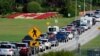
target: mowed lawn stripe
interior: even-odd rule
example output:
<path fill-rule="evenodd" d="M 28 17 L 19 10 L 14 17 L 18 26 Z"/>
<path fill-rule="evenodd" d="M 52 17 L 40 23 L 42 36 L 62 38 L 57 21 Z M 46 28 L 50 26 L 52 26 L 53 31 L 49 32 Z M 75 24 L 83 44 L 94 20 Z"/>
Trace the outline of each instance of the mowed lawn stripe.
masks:
<path fill-rule="evenodd" d="M 28 32 L 33 26 L 37 26 L 43 34 L 45 32 L 47 31 L 47 27 L 46 22 L 50 22 L 50 25 L 55 25 L 55 20 L 54 22 L 55 18 L 43 20 L 45 19 L 42 20 L 30 19 L 29 20 L 27 19 L 12 19 L 0 18 L 0 41 L 21 41 L 24 36 L 28 34 Z M 73 18 L 58 18 L 58 22 L 60 23 L 56 24 L 61 27 L 62 27 L 68 24 L 75 19 Z"/>

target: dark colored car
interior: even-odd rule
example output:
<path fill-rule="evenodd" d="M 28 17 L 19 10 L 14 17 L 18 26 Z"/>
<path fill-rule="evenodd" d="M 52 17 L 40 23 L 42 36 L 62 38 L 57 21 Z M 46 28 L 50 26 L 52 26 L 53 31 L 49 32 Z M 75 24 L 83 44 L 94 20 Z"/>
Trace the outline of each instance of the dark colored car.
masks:
<path fill-rule="evenodd" d="M 64 42 L 68 41 L 67 35 L 68 36 L 67 32 L 58 32 L 56 35 L 56 37 L 59 42 Z"/>
<path fill-rule="evenodd" d="M 28 35 L 26 35 L 22 40 L 23 43 L 28 43 L 29 46 L 30 42 L 32 39 L 29 35 Z"/>
<path fill-rule="evenodd" d="M 52 37 L 54 38 L 49 38 L 49 42 L 51 42 L 51 46 L 58 46 L 59 44 L 58 39 L 57 41 L 56 37 Z"/>

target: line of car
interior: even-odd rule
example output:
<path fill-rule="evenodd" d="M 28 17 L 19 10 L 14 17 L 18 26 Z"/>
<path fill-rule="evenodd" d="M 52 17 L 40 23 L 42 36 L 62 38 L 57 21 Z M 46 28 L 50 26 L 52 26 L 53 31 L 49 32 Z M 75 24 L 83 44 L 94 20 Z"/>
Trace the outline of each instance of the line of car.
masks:
<path fill-rule="evenodd" d="M 94 12 L 93 13 L 92 17 L 90 14 L 92 13 L 87 13 L 85 16 L 81 17 L 79 18 L 81 19 L 76 20 L 65 26 L 61 28 L 58 27 L 60 26 L 48 26 L 47 32 L 42 34 L 38 40 L 40 43 L 40 45 L 38 51 L 41 52 L 42 52 L 48 49 L 51 49 L 51 47 L 55 47 L 59 45 L 60 42 L 66 43 L 67 42 L 70 40 L 71 40 L 77 36 L 75 35 L 79 35 L 91 28 L 92 26 L 96 24 L 97 20 L 97 18 L 93 16 L 100 15 L 99 13 L 100 13 L 99 10 L 97 10 Z M 30 43 L 26 41 L 29 39 L 23 39 L 22 42 L 28 43 Z M 95 14 L 95 12 L 99 12 L 98 14 Z"/>
<path fill-rule="evenodd" d="M 23 43 L 19 42 L 18 43 L 16 42 L 2 41 L 0 43 L 0 56 L 24 56 L 22 55 L 26 56 L 30 56 L 31 54 L 30 50 L 31 50 L 27 43 Z"/>
<path fill-rule="evenodd" d="M 93 14 L 89 13 L 88 13 L 84 16 L 79 19 L 74 21 L 67 25 L 61 28 L 58 27 L 60 26 L 48 26 L 48 29 L 46 33 L 41 34 L 39 39 L 35 40 L 39 42 L 39 46 L 33 47 L 30 46 L 30 41 L 34 41 L 33 40 L 29 35 L 26 35 L 22 40 L 22 42 L 8 42 L 10 41 L 6 42 L 1 41 L 0 44 L 0 56 L 4 55 L 13 56 L 30 56 L 37 53 L 42 52 L 46 50 L 51 49 L 53 47 L 59 46 L 59 43 L 65 43 L 71 40 L 77 36 L 75 35 L 79 35 L 81 34 L 92 27 L 92 26 L 96 24 L 96 21 L 99 21 L 96 16 L 99 15 L 100 17 L 100 10 L 96 10 Z"/>

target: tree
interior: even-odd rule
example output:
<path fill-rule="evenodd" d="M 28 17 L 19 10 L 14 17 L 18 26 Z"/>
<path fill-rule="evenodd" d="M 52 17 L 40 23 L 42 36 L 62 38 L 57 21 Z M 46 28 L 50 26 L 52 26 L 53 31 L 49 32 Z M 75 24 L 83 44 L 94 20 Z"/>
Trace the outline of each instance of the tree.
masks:
<path fill-rule="evenodd" d="M 28 12 L 40 12 L 42 9 L 41 5 L 39 3 L 32 1 L 33 2 L 29 2 L 27 6 L 27 8 Z"/>
<path fill-rule="evenodd" d="M 3 14 L 9 13 L 13 11 L 14 6 L 15 2 L 14 0 L 0 0 L 0 10 L 1 12 L 0 13 Z"/>

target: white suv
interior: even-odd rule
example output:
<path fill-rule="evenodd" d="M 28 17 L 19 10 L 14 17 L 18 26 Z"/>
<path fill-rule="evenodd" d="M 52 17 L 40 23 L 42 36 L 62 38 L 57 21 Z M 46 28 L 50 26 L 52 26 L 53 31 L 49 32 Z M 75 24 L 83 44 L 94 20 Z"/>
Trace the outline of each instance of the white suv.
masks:
<path fill-rule="evenodd" d="M 1 44 L 0 47 L 0 55 L 4 55 L 11 56 L 18 56 L 18 51 L 15 45 L 9 44 Z"/>
<path fill-rule="evenodd" d="M 46 47 L 46 49 L 51 49 L 51 43 L 47 40 L 49 39 L 41 39 L 41 40 Z"/>
<path fill-rule="evenodd" d="M 45 51 L 46 47 L 42 42 L 40 42 L 39 51 L 41 52 Z"/>

